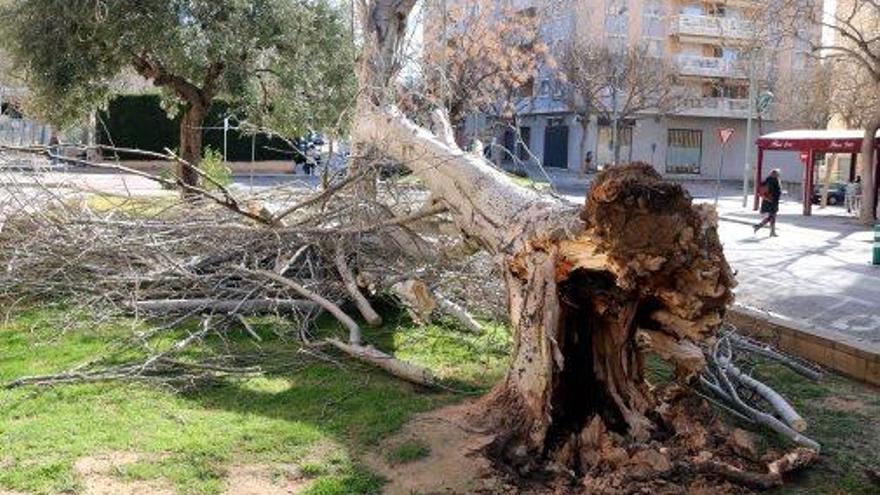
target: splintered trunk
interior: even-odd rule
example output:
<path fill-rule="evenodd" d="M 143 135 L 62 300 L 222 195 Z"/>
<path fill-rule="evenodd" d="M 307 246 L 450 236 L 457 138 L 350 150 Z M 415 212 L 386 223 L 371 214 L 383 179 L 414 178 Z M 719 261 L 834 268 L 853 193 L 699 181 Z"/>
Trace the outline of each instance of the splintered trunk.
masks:
<path fill-rule="evenodd" d="M 526 473 L 549 461 L 588 471 L 579 454 L 594 449 L 586 432 L 598 417 L 606 429 L 644 442 L 655 428 L 651 418 L 657 405 L 643 374 L 643 353 L 660 344 L 682 375 L 694 375 L 703 363 L 697 344 L 712 338 L 732 297 L 733 277 L 724 258 L 712 210 L 695 207 L 682 187 L 665 182 L 649 165 L 642 164 L 613 168 L 599 175 L 583 208 L 516 186 L 482 159 L 454 148 L 450 129 L 435 136 L 392 109 L 361 115 L 354 131 L 363 138 L 382 142 L 385 151 L 410 167 L 438 199 L 448 206 L 462 232 L 493 253 L 504 271 L 515 344 L 514 356 L 507 377 L 484 401 L 499 434 L 493 452 L 506 463 Z"/>
<path fill-rule="evenodd" d="M 875 137 L 877 132 L 880 127 L 880 120 L 872 120 L 866 126 L 861 150 L 862 162 L 861 178 L 862 202 L 860 217 L 861 222 L 866 225 L 873 225 L 877 217 L 877 213 L 875 209 L 876 186 L 875 181 L 879 179 L 875 177 L 876 163 L 876 141 Z"/>
<path fill-rule="evenodd" d="M 391 83 L 399 39 L 414 0 L 374 0 L 363 17 L 365 38 L 360 77 L 361 89 L 369 95 L 370 105 L 360 105 L 352 129 L 353 139 L 373 143 L 387 155 L 408 166 L 430 191 L 433 200 L 445 204 L 462 234 L 493 254 L 505 277 L 514 343 L 513 357 L 506 377 L 484 401 L 485 417 L 497 434 L 491 449 L 496 457 L 523 474 L 551 462 L 585 474 L 594 465 L 604 432 L 611 431 L 643 442 L 653 432 L 657 402 L 644 378 L 643 352 L 653 349 L 676 365 L 679 375 L 692 377 L 704 365 L 698 344 L 712 339 L 730 300 L 734 282 L 717 237 L 713 210 L 695 207 L 682 187 L 667 183 L 647 164 L 609 169 L 597 177 L 584 208 L 512 183 L 509 178 L 481 157 L 460 150 L 443 112 L 435 112 L 433 133 L 409 120 L 374 89 Z"/>
<path fill-rule="evenodd" d="M 180 125 L 180 157 L 185 162 L 178 165 L 178 176 L 184 184 L 191 186 L 199 186 L 200 178 L 196 168 L 200 163 L 202 155 L 202 128 L 207 111 L 204 106 L 197 104 L 187 104 Z"/>

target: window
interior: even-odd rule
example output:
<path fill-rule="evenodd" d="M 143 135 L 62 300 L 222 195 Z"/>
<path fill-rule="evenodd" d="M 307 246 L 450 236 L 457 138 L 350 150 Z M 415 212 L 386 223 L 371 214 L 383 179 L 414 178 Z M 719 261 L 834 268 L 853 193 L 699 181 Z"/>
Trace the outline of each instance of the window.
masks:
<path fill-rule="evenodd" d="M 748 99 L 748 87 L 744 85 L 717 84 L 712 86 L 709 96 L 717 98 L 744 99 Z"/>
<path fill-rule="evenodd" d="M 740 59 L 740 55 L 739 51 L 732 49 L 724 47 L 713 47 L 713 56 L 716 58 L 722 58 L 727 61 L 735 61 Z"/>
<path fill-rule="evenodd" d="M 671 174 L 700 174 L 702 155 L 702 131 L 697 130 L 677 129 L 670 129 L 668 132 L 668 139 L 666 169 L 666 173 Z"/>
<path fill-rule="evenodd" d="M 607 34 L 624 35 L 628 32 L 628 8 L 625 2 L 620 0 L 610 0 L 606 3 L 605 22 L 605 30 Z"/>
<path fill-rule="evenodd" d="M 686 5 L 681 8 L 681 14 L 687 15 L 698 16 L 704 15 L 704 11 L 701 5 L 697 4 L 693 4 L 689 5 Z"/>
<path fill-rule="evenodd" d="M 534 96 L 535 86 L 535 82 L 534 77 L 530 76 L 523 84 L 516 88 L 515 93 L 517 97 L 524 98 L 530 98 Z"/>
<path fill-rule="evenodd" d="M 727 12 L 726 10 L 726 6 L 722 4 L 714 4 L 709 7 L 709 14 L 718 17 L 725 17 Z"/>
<path fill-rule="evenodd" d="M 559 80 L 555 80 L 552 86 L 552 98 L 558 101 L 564 99 L 566 90 L 565 84 Z"/>
<path fill-rule="evenodd" d="M 656 0 L 646 1 L 643 7 L 642 18 L 642 36 L 645 38 L 662 38 L 666 36 L 664 21 L 665 10 L 662 3 Z"/>
<path fill-rule="evenodd" d="M 538 96 L 541 97 L 549 97 L 551 90 L 551 81 L 548 79 L 543 79 L 540 84 Z"/>

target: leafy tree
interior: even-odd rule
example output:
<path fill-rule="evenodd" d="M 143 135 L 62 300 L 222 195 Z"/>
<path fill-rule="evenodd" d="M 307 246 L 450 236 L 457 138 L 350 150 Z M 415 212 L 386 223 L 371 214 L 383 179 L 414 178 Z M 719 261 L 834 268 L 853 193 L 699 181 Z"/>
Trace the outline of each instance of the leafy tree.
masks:
<path fill-rule="evenodd" d="M 182 110 L 180 133 L 180 157 L 192 164 L 199 164 L 202 151 L 201 127 L 213 101 L 222 96 L 257 123 L 290 135 L 338 124 L 339 110 L 353 98 L 352 47 L 348 28 L 338 11 L 325 0 L 9 0 L 2 5 L 4 40 L 15 65 L 25 76 L 31 93 L 30 110 L 57 125 L 73 124 L 111 99 L 115 82 L 136 73 L 161 89 L 164 105 L 171 115 Z M 185 166 L 180 177 L 189 184 L 198 184 L 198 173 Z"/>

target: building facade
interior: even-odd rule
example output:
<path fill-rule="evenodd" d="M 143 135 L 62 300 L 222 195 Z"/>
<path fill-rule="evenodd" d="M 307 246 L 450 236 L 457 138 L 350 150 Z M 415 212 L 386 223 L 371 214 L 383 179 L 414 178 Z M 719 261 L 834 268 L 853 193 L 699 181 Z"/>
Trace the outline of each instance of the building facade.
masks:
<path fill-rule="evenodd" d="M 593 43 L 622 48 L 639 44 L 677 70 L 677 81 L 688 95 L 673 112 L 651 115 L 648 111 L 628 120 L 618 134 L 620 162 L 637 161 L 649 163 L 665 175 L 678 178 L 716 178 L 720 175 L 727 179 L 742 178 L 746 152 L 746 122 L 749 111 L 749 81 L 753 74 L 758 94 L 769 94 L 777 80 L 793 77 L 811 63 L 808 43 L 775 33 L 770 22 L 765 22 L 766 3 L 755 0 L 698 1 L 690 0 L 498 0 L 512 2 L 523 8 L 534 8 L 543 15 L 542 34 L 552 56 L 559 56 L 570 36 L 586 36 Z M 506 165 L 519 166 L 524 162 L 539 163 L 548 168 L 580 171 L 588 155 L 593 168 L 614 161 L 612 123 L 592 115 L 584 126 L 583 118 L 569 108 L 565 85 L 558 68 L 543 68 L 535 79 L 532 95 L 519 103 L 516 133 L 510 129 L 496 137 Z M 797 157 L 768 155 L 768 163 L 795 181 L 802 171 Z M 755 113 L 753 137 L 776 129 L 771 105 L 759 115 Z M 734 129 L 733 137 L 724 149 L 724 166 L 722 170 L 722 149 L 717 130 Z M 822 32 L 814 28 L 816 40 Z"/>

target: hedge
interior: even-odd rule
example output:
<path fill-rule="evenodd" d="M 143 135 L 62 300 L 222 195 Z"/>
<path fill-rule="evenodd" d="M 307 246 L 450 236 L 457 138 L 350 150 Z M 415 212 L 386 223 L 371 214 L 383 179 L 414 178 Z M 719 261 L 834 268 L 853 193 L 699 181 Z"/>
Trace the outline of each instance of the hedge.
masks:
<path fill-rule="evenodd" d="M 140 94 L 136 95 L 120 95 L 112 100 L 105 111 L 100 112 L 97 127 L 97 139 L 100 144 L 122 148 L 130 148 L 163 153 L 165 148 L 177 149 L 179 145 L 179 127 L 180 117 L 169 119 L 166 112 L 160 107 L 160 96 L 156 94 Z M 302 161 L 300 155 L 292 151 L 286 152 L 277 150 L 290 150 L 290 146 L 283 140 L 276 137 L 272 138 L 264 134 L 258 134 L 256 138 L 255 157 L 257 161 L 278 160 L 291 160 Z M 226 102 L 219 101 L 214 103 L 204 123 L 204 127 L 216 127 L 221 129 L 203 129 L 203 147 L 210 147 L 223 153 L 223 121 L 228 109 Z M 227 156 L 228 161 L 250 161 L 252 157 L 252 136 L 231 129 L 228 133 Z M 148 160 L 148 157 L 130 155 L 121 158 L 133 160 Z"/>

